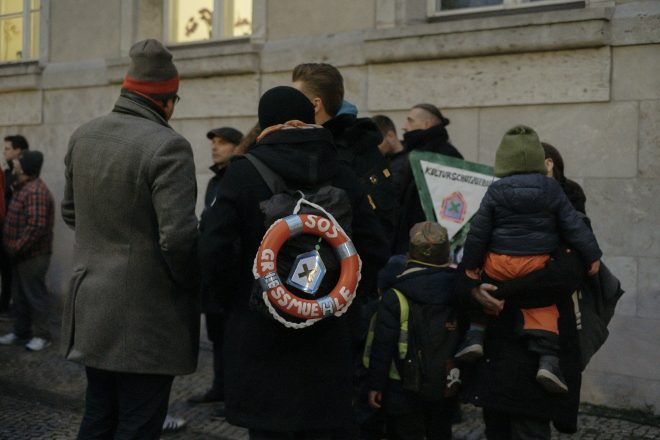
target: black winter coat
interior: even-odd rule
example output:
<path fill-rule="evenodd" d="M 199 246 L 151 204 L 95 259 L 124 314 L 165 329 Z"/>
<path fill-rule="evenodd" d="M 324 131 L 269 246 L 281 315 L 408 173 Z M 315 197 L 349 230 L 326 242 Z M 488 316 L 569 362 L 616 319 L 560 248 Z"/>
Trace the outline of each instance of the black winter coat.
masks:
<path fill-rule="evenodd" d="M 507 255 L 534 255 L 549 254 L 558 249 L 560 238 L 580 253 L 586 265 L 597 260 L 603 255 L 592 232 L 571 204 L 557 181 L 538 173 L 507 176 L 491 184 L 482 201 L 479 209 L 471 221 L 470 230 L 464 248 L 463 266 L 468 269 L 481 268 L 487 251 Z"/>
<path fill-rule="evenodd" d="M 382 173 L 388 169 L 389 164 L 378 148 L 383 139 L 381 132 L 373 121 L 369 118 L 358 118 L 350 114 L 341 114 L 323 124 L 332 134 L 338 153 L 339 160 L 347 164 L 360 179 L 366 191 L 372 195 L 372 200 L 376 205 L 376 213 L 388 240 L 392 237 L 394 231 L 396 199 L 395 190 L 392 182 L 391 175 L 387 176 Z M 370 181 L 371 177 L 382 180 L 377 187 L 378 194 L 371 194 L 375 189 Z"/>
<path fill-rule="evenodd" d="M 215 164 L 209 168 L 214 174 L 208 182 L 204 200 L 205 204 L 205 209 L 208 209 L 213 202 L 217 194 L 219 187 L 220 182 L 226 170 L 226 166 L 222 167 L 217 167 L 219 166 Z"/>
<path fill-rule="evenodd" d="M 555 254 L 546 267 L 523 277 L 499 284 L 498 296 L 506 299 L 504 310 L 500 315 L 489 319 L 484 344 L 484 355 L 477 363 L 463 367 L 464 378 L 462 395 L 464 402 L 507 413 L 553 421 L 558 430 L 571 433 L 576 431 L 581 382 L 581 356 L 575 316 L 571 295 L 584 281 L 586 276 L 582 262 L 575 252 L 567 253 L 562 249 Z M 568 394 L 550 395 L 536 382 L 535 377 L 538 366 L 538 355 L 528 350 L 526 342 L 518 334 L 520 308 L 543 307 L 556 304 L 560 314 L 559 322 L 560 344 L 559 356 L 561 369 L 569 389 Z M 469 287 L 472 282 L 461 273 L 457 286 L 460 301 L 467 306 L 479 307 L 470 296 Z"/>
<path fill-rule="evenodd" d="M 412 393 L 403 389 L 400 381 L 389 379 L 388 375 L 392 359 L 397 363 L 400 371 L 402 366 L 398 356 L 398 344 L 400 332 L 400 302 L 394 290 L 388 289 L 383 294 L 378 306 L 370 359 L 368 377 L 368 384 L 369 390 L 384 391 L 384 409 L 391 414 L 401 414 L 420 411 L 424 408 L 424 401 Z M 451 268 L 431 268 L 413 263 L 409 263 L 406 270 L 400 275 L 393 287 L 401 292 L 411 301 L 424 304 L 434 304 L 457 305 L 455 286 L 457 271 Z"/>
<path fill-rule="evenodd" d="M 217 295 L 224 296 L 226 303 L 226 320 L 224 348 L 227 420 L 233 424 L 255 429 L 278 431 L 297 431 L 315 429 L 332 429 L 346 427 L 351 419 L 352 365 L 350 330 L 347 317 L 328 318 L 306 329 L 291 330 L 249 308 L 250 293 L 254 282 L 252 268 L 255 254 L 266 229 L 259 204 L 273 195 L 249 160 L 239 157 L 232 160 L 222 181 L 215 204 L 203 214 L 201 226 L 200 257 L 203 273 Z M 354 174 L 339 163 L 330 133 L 323 129 L 300 129 L 271 133 L 250 152 L 287 180 L 290 186 L 305 188 L 329 181 L 347 192 L 353 208 L 352 238 L 362 260 L 382 265 L 388 251 L 378 223 Z M 234 251 L 234 242 L 240 243 L 238 252 Z"/>
<path fill-rule="evenodd" d="M 427 151 L 461 159 L 464 157 L 450 142 L 446 129 L 441 123 L 426 130 L 416 130 L 405 133 L 404 138 L 406 150 L 405 166 L 401 180 L 401 190 L 399 200 L 399 212 L 392 252 L 394 254 L 406 254 L 409 246 L 409 231 L 415 224 L 426 220 L 420 199 L 419 194 L 408 159 L 408 154 L 412 151 Z"/>

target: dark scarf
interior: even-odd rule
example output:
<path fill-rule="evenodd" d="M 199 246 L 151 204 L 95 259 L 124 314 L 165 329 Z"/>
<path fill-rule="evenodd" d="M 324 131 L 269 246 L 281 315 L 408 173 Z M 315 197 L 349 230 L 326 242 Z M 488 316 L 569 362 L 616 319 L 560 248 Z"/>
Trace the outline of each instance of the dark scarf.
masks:
<path fill-rule="evenodd" d="M 424 130 L 415 130 L 404 133 L 404 140 L 406 151 L 418 150 L 425 151 L 435 151 L 436 146 L 446 144 L 448 143 L 449 138 L 445 125 L 439 124 Z"/>

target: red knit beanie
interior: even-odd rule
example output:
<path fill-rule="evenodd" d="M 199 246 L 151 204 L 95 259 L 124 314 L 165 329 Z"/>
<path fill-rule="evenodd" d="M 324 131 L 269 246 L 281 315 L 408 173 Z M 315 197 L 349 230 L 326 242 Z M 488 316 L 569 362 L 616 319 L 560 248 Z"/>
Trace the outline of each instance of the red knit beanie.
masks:
<path fill-rule="evenodd" d="M 124 79 L 122 88 L 145 95 L 174 95 L 178 91 L 179 81 L 178 71 L 172 61 L 172 54 L 158 41 L 154 39 L 147 39 L 136 43 L 132 46 L 129 52 L 131 59 L 129 69 Z"/>

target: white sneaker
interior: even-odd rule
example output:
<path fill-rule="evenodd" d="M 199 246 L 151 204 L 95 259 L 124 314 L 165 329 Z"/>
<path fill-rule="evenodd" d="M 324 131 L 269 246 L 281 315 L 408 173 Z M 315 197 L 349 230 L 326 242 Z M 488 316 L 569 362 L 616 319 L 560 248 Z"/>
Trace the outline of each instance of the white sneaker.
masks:
<path fill-rule="evenodd" d="M 187 422 L 183 418 L 167 415 L 163 425 L 162 432 L 175 432 L 181 430 L 185 426 Z"/>
<path fill-rule="evenodd" d="M 51 342 L 42 338 L 38 337 L 34 337 L 25 345 L 26 349 L 27 349 L 31 351 L 39 351 L 51 345 Z"/>
<path fill-rule="evenodd" d="M 0 337 L 0 345 L 11 345 L 15 343 L 19 339 L 17 335 L 12 332 L 4 335 Z"/>

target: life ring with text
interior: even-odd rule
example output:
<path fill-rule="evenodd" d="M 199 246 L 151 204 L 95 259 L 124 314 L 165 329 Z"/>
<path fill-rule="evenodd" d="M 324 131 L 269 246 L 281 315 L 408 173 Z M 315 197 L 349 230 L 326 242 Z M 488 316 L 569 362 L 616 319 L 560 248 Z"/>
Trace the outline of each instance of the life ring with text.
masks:
<path fill-rule="evenodd" d="M 261 288 L 264 300 L 274 318 L 290 327 L 303 327 L 329 316 L 340 316 L 347 310 L 355 296 L 360 277 L 361 261 L 351 240 L 337 223 L 321 215 L 307 214 L 295 214 L 276 220 L 265 234 L 254 261 L 253 273 Z M 311 234 L 323 238 L 334 250 L 337 257 L 340 261 L 340 274 L 338 282 L 332 291 L 325 296 L 317 299 L 304 299 L 290 292 L 281 281 L 277 271 L 277 258 L 279 251 L 288 240 L 302 234 Z M 288 321 L 275 311 L 273 307 L 284 314 L 307 322 L 307 324 L 297 325 Z"/>

